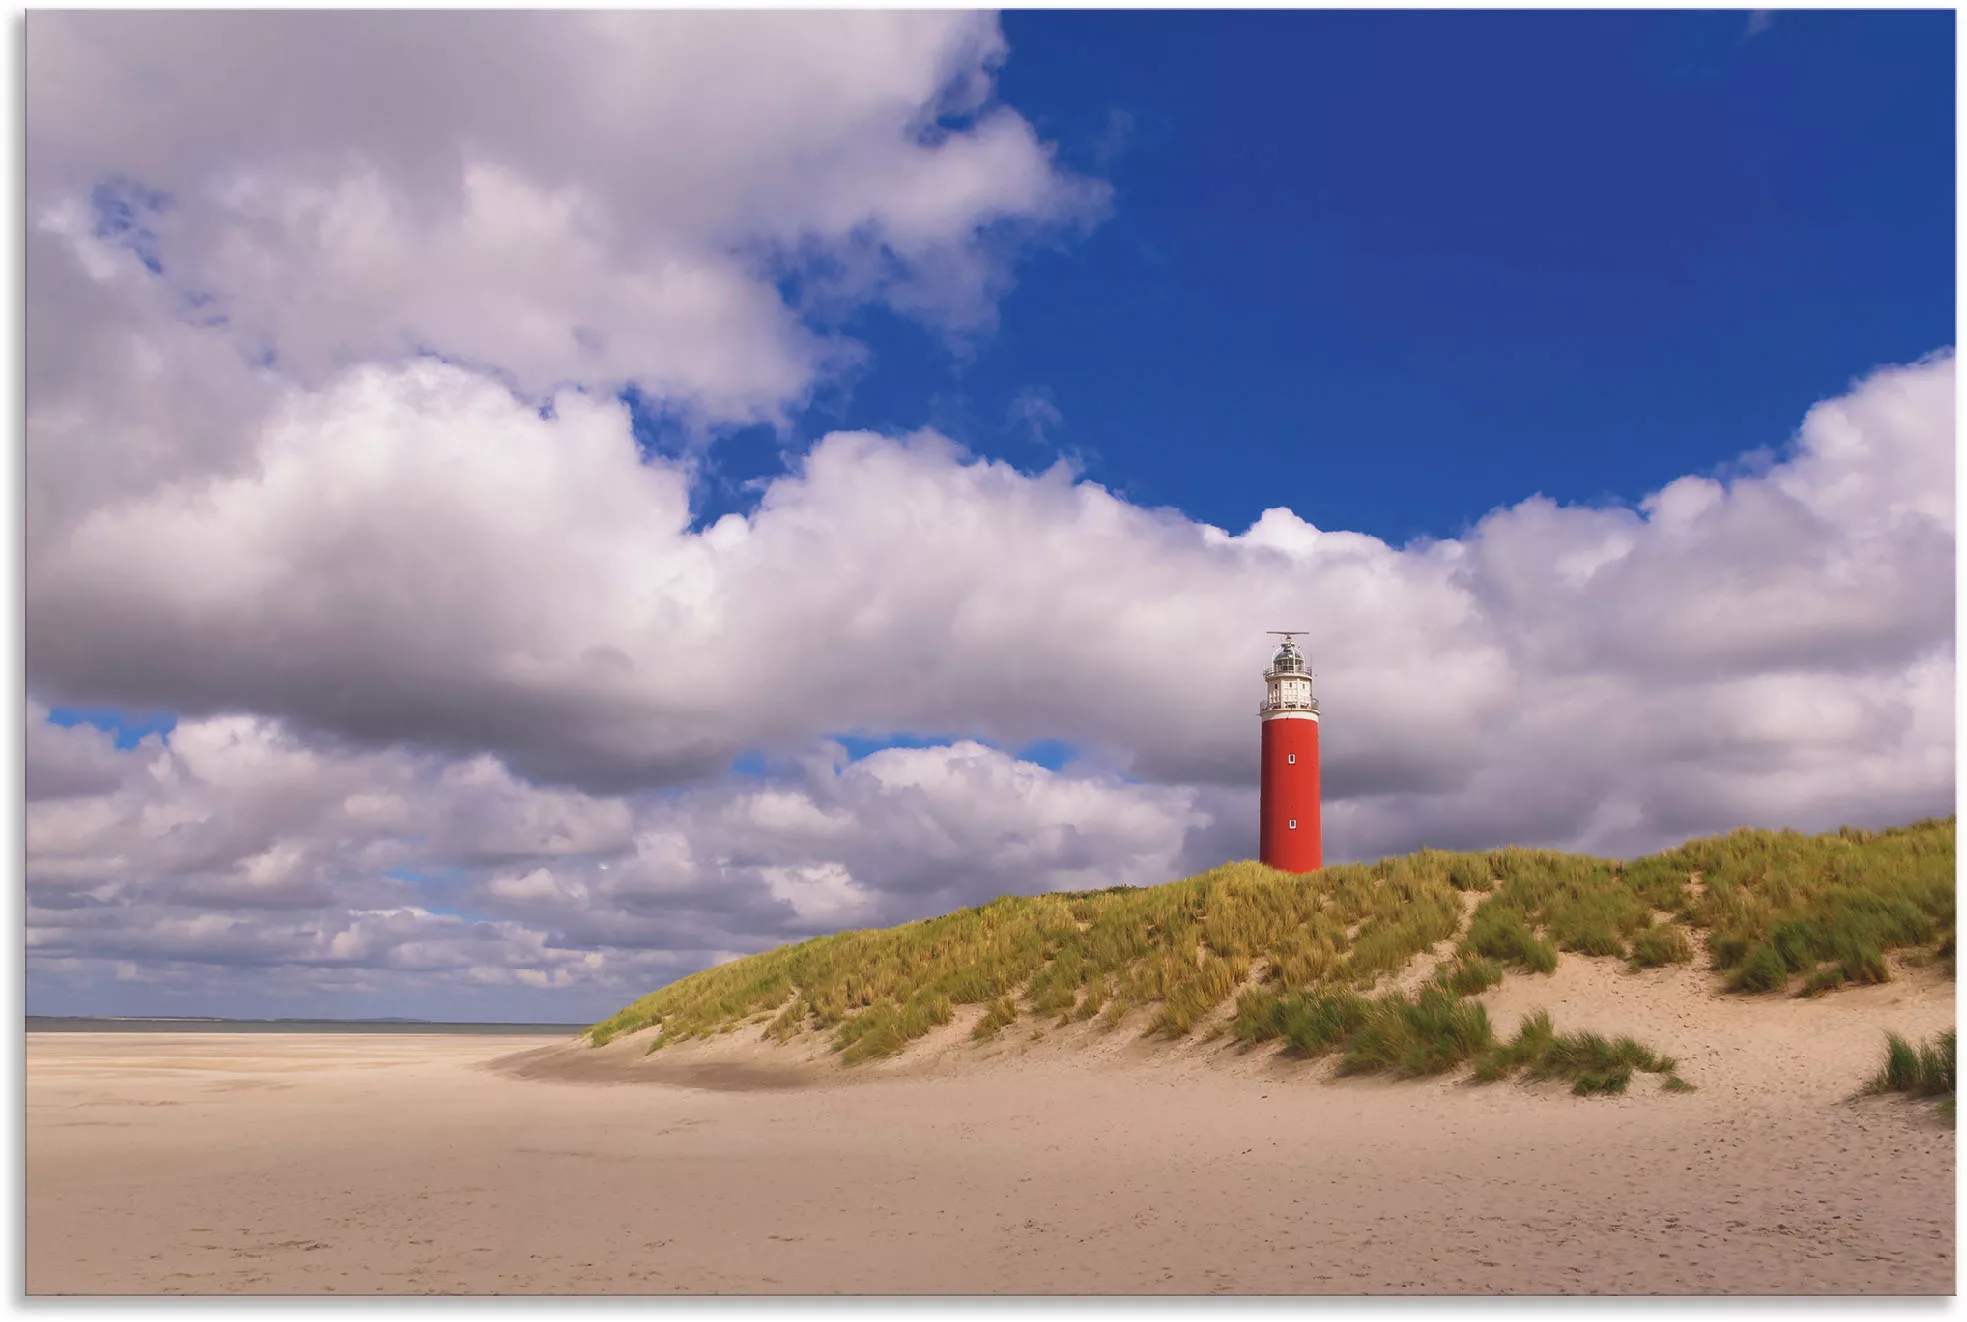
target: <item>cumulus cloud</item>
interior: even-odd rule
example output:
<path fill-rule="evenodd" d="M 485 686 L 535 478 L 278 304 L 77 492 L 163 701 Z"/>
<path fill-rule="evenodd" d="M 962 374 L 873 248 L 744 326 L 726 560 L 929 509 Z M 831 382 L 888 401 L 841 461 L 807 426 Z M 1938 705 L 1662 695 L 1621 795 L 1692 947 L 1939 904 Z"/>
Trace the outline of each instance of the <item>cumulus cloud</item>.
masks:
<path fill-rule="evenodd" d="M 839 730 L 980 736 L 1008 746 L 1061 738 L 1145 779 L 1182 783 L 1248 780 L 1249 641 L 1279 619 L 1310 620 L 1327 703 L 1333 797 L 1455 792 L 1488 763 L 1511 758 L 1546 710 L 1601 703 L 1600 731 L 1670 696 L 1669 724 L 1725 685 L 1813 674 L 1827 691 L 1952 655 L 1951 357 L 1884 372 L 1806 417 L 1790 458 L 1728 481 L 1683 478 L 1634 509 L 1561 508 L 1539 497 L 1490 514 L 1464 538 L 1396 548 L 1364 535 L 1318 530 L 1280 508 L 1238 536 L 1125 502 L 1059 468 L 1030 476 L 931 436 L 832 435 L 765 493 L 758 510 L 691 532 L 685 476 L 636 452 L 623 409 L 572 394 L 546 418 L 483 377 L 440 363 L 362 370 L 323 394 L 299 394 L 268 429 L 250 472 L 99 509 L 29 565 L 29 678 L 52 691 L 193 711 L 241 705 L 347 736 L 497 753 L 521 774 L 603 788 L 688 781 L 749 748 L 785 746 Z"/>
<path fill-rule="evenodd" d="M 993 71 L 1006 49 L 994 16 L 974 13 L 511 13 L 472 14 L 37 14 L 29 25 L 28 208 L 43 230 L 69 236 L 72 253 L 31 252 L 31 284 L 68 259 L 101 274 L 119 247 L 250 354 L 274 358 L 291 378 L 317 385 L 347 364 L 427 349 L 490 368 L 534 395 L 568 382 L 632 383 L 706 420 L 772 420 L 854 349 L 803 315 L 880 300 L 939 325 L 960 329 L 989 321 L 1019 234 L 1081 227 L 1105 208 L 1105 185 L 1064 173 L 1026 120 L 993 99 Z M 798 307 L 781 297 L 787 279 L 807 290 Z"/>
<path fill-rule="evenodd" d="M 1187 831 L 1204 820 L 1186 790 L 1128 784 L 1108 775 L 1058 773 L 973 743 L 882 751 L 852 763 L 837 744 L 819 743 L 763 780 L 728 775 L 680 794 L 599 797 L 523 784 L 486 756 L 456 762 L 408 751 L 311 748 L 263 718 L 223 717 L 190 722 L 119 752 L 97 731 L 33 722 L 28 761 L 29 969 L 38 980 L 124 964 L 169 987 L 172 976 L 207 994 L 222 979 L 320 994 L 391 989 L 424 997 L 491 986 L 561 992 L 581 1015 L 727 955 L 852 924 L 901 922 L 994 894 L 1161 880 L 1183 868 Z"/>

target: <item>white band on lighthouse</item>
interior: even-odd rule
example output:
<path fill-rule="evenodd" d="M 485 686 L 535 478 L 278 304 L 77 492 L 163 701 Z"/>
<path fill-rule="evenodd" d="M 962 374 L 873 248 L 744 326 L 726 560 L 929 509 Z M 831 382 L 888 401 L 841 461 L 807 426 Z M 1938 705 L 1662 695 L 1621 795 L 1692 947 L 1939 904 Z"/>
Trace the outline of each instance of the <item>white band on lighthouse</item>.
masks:
<path fill-rule="evenodd" d="M 1266 722 L 1278 719 L 1307 719 L 1315 722 L 1319 721 L 1319 713 L 1305 710 L 1276 710 L 1261 713 L 1261 719 Z"/>

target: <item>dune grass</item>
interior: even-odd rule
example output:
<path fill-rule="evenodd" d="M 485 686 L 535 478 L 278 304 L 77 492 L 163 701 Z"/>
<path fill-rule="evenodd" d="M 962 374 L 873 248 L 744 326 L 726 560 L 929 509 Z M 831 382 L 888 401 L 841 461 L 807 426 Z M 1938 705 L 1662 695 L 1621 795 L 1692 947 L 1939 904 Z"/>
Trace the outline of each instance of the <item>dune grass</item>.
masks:
<path fill-rule="evenodd" d="M 1848 829 L 1816 836 L 1744 829 L 1627 863 L 1540 851 L 1499 849 L 1488 856 L 1499 882 L 1477 911 L 1462 950 L 1536 973 L 1554 968 L 1556 951 L 1628 958 L 1634 967 L 1656 967 L 1693 958 L 1690 929 L 1706 929 L 1712 968 L 1727 972 L 1731 989 L 1750 993 L 1786 990 L 1796 975 L 1805 975 L 1808 994 L 1819 994 L 1844 984 L 1888 981 L 1887 953 L 1939 943 L 1939 957 L 1952 959 L 1955 821 L 1948 817 L 1879 832 Z M 1653 910 L 1671 916 L 1656 924 Z"/>
<path fill-rule="evenodd" d="M 1519 1072 L 1533 1080 L 1568 1079 L 1578 1095 L 1623 1093 L 1634 1070 L 1665 1075 L 1667 1091 L 1693 1091 L 1676 1073 L 1676 1063 L 1628 1037 L 1609 1039 L 1594 1033 L 1556 1034 L 1547 1011 L 1529 1015 L 1513 1040 L 1498 1042 L 1483 1005 L 1457 996 L 1448 987 L 1435 983 L 1411 997 L 1396 993 L 1372 1000 L 1348 991 L 1325 991 L 1276 997 L 1252 989 L 1240 996 L 1231 1031 L 1246 1046 L 1281 1040 L 1294 1055 L 1312 1059 L 1339 1051 L 1341 1075 L 1388 1073 L 1405 1078 L 1439 1075 L 1473 1062 L 1477 1080 L 1490 1083 Z"/>
<path fill-rule="evenodd" d="M 1341 1074 L 1391 1073 L 1404 1077 L 1440 1074 L 1461 1064 L 1491 1046 L 1494 1038 L 1483 1005 L 1460 998 L 1444 987 L 1435 984 L 1410 997 L 1397 992 L 1372 1000 L 1347 990 L 1325 990 L 1276 996 L 1254 988 L 1240 996 L 1232 1031 L 1240 1043 L 1256 1045 L 1280 1039 L 1298 1056 L 1312 1058 L 1342 1050 Z"/>
<path fill-rule="evenodd" d="M 949 997 L 940 991 L 925 988 L 918 990 L 902 1003 L 883 999 L 840 1025 L 835 1045 L 847 1062 L 894 1054 L 910 1041 L 951 1020 L 954 1011 Z"/>
<path fill-rule="evenodd" d="M 1462 911 L 1450 867 L 1460 856 L 1426 851 L 1370 865 L 1344 865 L 1302 877 L 1252 863 L 1230 864 L 1190 879 L 1156 887 L 1015 897 L 892 929 L 841 933 L 737 960 L 681 980 L 641 999 L 588 1031 L 596 1044 L 659 1023 L 664 1045 L 702 1036 L 769 1010 L 774 1016 L 765 1030 L 781 1041 L 804 1032 L 830 1032 L 835 1048 L 857 1059 L 889 1053 L 937 1024 L 927 1007 L 983 1004 L 1023 996 L 1030 1013 L 1121 1023 L 1136 1009 L 1153 1008 L 1148 1029 L 1173 1038 L 1187 1034 L 1260 966 L 1276 985 L 1369 986 L 1456 931 Z"/>
<path fill-rule="evenodd" d="M 1239 995 L 1231 1031 L 1239 1042 L 1253 1046 L 1281 1038 L 1297 1055 L 1312 1059 L 1343 1043 L 1349 1035 L 1364 1024 L 1371 1011 L 1371 1002 L 1348 989 L 1320 989 L 1281 995 L 1254 987 Z"/>
<path fill-rule="evenodd" d="M 1795 975 L 1805 975 L 1805 991 L 1816 994 L 1846 983 L 1878 983 L 1890 979 L 1886 956 L 1892 951 L 1950 942 L 1955 920 L 1954 823 L 1950 817 L 1876 833 L 1850 830 L 1812 837 L 1789 833 L 1739 831 L 1717 839 L 1691 842 L 1668 856 L 1703 875 L 1701 894 L 1683 896 L 1681 908 L 1693 925 L 1707 929 L 1713 968 L 1730 972 L 1729 986 L 1747 993 L 1786 991 Z"/>
<path fill-rule="evenodd" d="M 1009 998 L 999 998 L 990 1004 L 985 1014 L 972 1029 L 971 1037 L 978 1042 L 993 1039 L 1000 1030 L 1017 1020 L 1018 1010 Z"/>
<path fill-rule="evenodd" d="M 1632 940 L 1630 956 L 1631 964 L 1634 969 L 1664 967 L 1668 965 L 1691 962 L 1694 956 L 1693 946 L 1685 929 L 1676 923 L 1668 922 L 1648 927 Z"/>
<path fill-rule="evenodd" d="M 1390 1072 L 1402 1077 L 1435 1075 L 1454 1069 L 1492 1046 L 1494 1039 L 1485 1006 L 1462 998 L 1441 986 L 1428 986 L 1412 998 L 1397 992 L 1373 1002 L 1360 1025 L 1347 1037 L 1339 1071 L 1344 1074 Z"/>
<path fill-rule="evenodd" d="M 1474 996 L 1504 981 L 1504 968 L 1498 961 L 1478 956 L 1464 955 L 1443 966 L 1436 972 L 1436 981 L 1458 996 Z"/>
<path fill-rule="evenodd" d="M 1532 973 L 1547 973 L 1555 970 L 1558 951 L 1550 941 L 1535 934 L 1524 911 L 1505 900 L 1493 899 L 1483 902 L 1474 915 L 1469 934 L 1460 945 L 1463 958 L 1479 958 L 1512 964 Z"/>
<path fill-rule="evenodd" d="M 1624 1093 L 1635 1071 L 1664 1075 L 1668 1091 L 1691 1091 L 1693 1087 L 1678 1077 L 1674 1059 L 1660 1055 L 1628 1035 L 1610 1039 L 1593 1032 L 1557 1034 L 1547 1011 L 1539 1010 L 1525 1017 L 1513 1039 L 1493 1045 L 1476 1062 L 1474 1077 L 1478 1082 L 1495 1082 L 1517 1073 L 1533 1081 L 1556 1079 L 1572 1081 L 1574 1094 L 1583 1096 Z"/>
<path fill-rule="evenodd" d="M 1779 990 L 1800 973 L 1813 993 L 1887 977 L 1886 952 L 1940 942 L 1932 957 L 1952 966 L 1954 822 L 1950 818 L 1877 833 L 1853 831 L 1810 837 L 1788 832 L 1739 831 L 1626 863 L 1519 847 L 1460 854 L 1434 850 L 1298 876 L 1244 861 L 1161 886 L 1008 898 L 892 929 L 842 932 L 732 961 L 665 986 L 588 1030 L 594 1044 L 659 1024 L 651 1049 L 756 1022 L 776 1041 L 822 1033 L 849 1062 L 890 1055 L 952 1018 L 957 1007 L 987 1005 L 985 1038 L 1025 1014 L 1115 1029 L 1140 1010 L 1144 1032 L 1182 1038 L 1235 1003 L 1229 1030 L 1244 1043 L 1280 1039 L 1307 1055 L 1344 1046 L 1352 1068 L 1426 1072 L 1458 1050 L 1468 1060 L 1493 1048 L 1471 1022 L 1444 1008 L 1514 974 L 1550 973 L 1562 951 L 1655 966 L 1693 958 L 1692 932 L 1706 930 L 1711 961 L 1740 991 Z M 1454 956 L 1418 994 L 1371 999 L 1367 994 L 1439 943 L 1454 939 Z M 1463 894 L 1482 896 L 1465 926 Z"/>
<path fill-rule="evenodd" d="M 1895 1092 L 1915 1097 L 1940 1098 L 1940 1112 L 1950 1124 L 1955 1121 L 1956 1083 L 1956 1031 L 1949 1029 L 1927 1043 L 1915 1045 L 1896 1033 L 1887 1033 L 1886 1059 L 1880 1070 L 1860 1091 L 1872 1094 Z"/>

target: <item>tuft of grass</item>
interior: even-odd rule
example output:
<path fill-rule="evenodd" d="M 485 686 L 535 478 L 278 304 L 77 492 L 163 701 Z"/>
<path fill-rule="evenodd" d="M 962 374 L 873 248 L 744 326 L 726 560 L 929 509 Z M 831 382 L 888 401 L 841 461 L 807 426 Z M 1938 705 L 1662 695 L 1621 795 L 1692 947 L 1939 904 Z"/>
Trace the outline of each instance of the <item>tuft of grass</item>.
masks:
<path fill-rule="evenodd" d="M 1488 892 L 1493 889 L 1494 883 L 1487 857 L 1481 854 L 1463 854 L 1449 856 L 1447 862 L 1447 876 L 1450 883 L 1458 891 Z"/>
<path fill-rule="evenodd" d="M 938 992 L 925 990 L 916 993 L 905 1002 L 880 1001 L 843 1023 L 834 1043 L 846 1064 L 894 1054 L 932 1028 L 950 1022 L 953 1012 L 949 997 Z"/>
<path fill-rule="evenodd" d="M 1084 997 L 1072 1017 L 1077 1021 L 1089 1020 L 1099 1013 L 1105 1003 L 1107 992 L 1105 978 L 1098 978 L 1089 984 Z"/>
<path fill-rule="evenodd" d="M 792 1003 L 767 1025 L 765 1034 L 782 1043 L 801 1029 L 811 1014 L 811 1007 L 802 999 L 795 997 Z"/>
<path fill-rule="evenodd" d="M 1676 1062 L 1670 1057 L 1660 1055 L 1628 1035 L 1610 1039 L 1592 1031 L 1554 1037 L 1542 1059 L 1531 1064 L 1531 1073 L 1537 1077 L 1578 1077 L 1589 1074 L 1607 1074 L 1622 1069 L 1637 1069 L 1653 1073 L 1666 1074 L 1675 1071 Z"/>
<path fill-rule="evenodd" d="M 1557 1034 L 1547 1011 L 1538 1010 L 1524 1017 L 1513 1039 L 1494 1045 L 1476 1062 L 1474 1077 L 1481 1082 L 1495 1082 L 1519 1072 L 1532 1081 L 1559 1079 L 1572 1081 L 1574 1094 L 1582 1096 L 1619 1094 L 1625 1092 L 1635 1071 L 1665 1075 L 1667 1091 L 1692 1091 L 1692 1086 L 1677 1078 L 1677 1063 L 1628 1036 L 1609 1038 L 1594 1032 Z"/>
<path fill-rule="evenodd" d="M 1009 998 L 998 998 L 991 1003 L 985 1014 L 973 1028 L 971 1035 L 975 1041 L 987 1041 L 994 1037 L 999 1030 L 1015 1022 L 1019 1012 Z"/>
<path fill-rule="evenodd" d="M 1950 1102 L 1956 1095 L 1956 1031 L 1949 1029 L 1925 1044 L 1915 1045 L 1895 1032 L 1888 1032 L 1885 1064 L 1862 1090 L 1869 1093 L 1899 1092 L 1921 1097 L 1943 1097 Z M 1952 1107 L 1946 1105 L 1943 1110 L 1951 1119 Z"/>
<path fill-rule="evenodd" d="M 1842 985 L 1846 979 L 1843 971 L 1839 966 L 1832 965 L 1816 969 L 1806 977 L 1799 994 L 1806 997 L 1818 997 Z"/>
<path fill-rule="evenodd" d="M 1538 1009 L 1525 1016 L 1513 1038 L 1496 1044 L 1476 1062 L 1474 1076 L 1480 1082 L 1495 1082 L 1545 1056 L 1555 1039 L 1554 1027 L 1547 1010 Z"/>
<path fill-rule="evenodd" d="M 1379 976 L 1401 969 L 1415 954 L 1457 934 L 1462 912 L 1451 896 L 1431 888 L 1426 900 L 1391 914 L 1382 913 L 1368 919 L 1354 939 L 1346 970 L 1358 985 L 1370 986 Z"/>
<path fill-rule="evenodd" d="M 1883 983 L 1889 980 L 1889 972 L 1883 949 L 1876 942 L 1867 940 L 1860 936 L 1849 936 L 1840 933 L 1833 936 L 1832 951 L 1838 961 L 1838 967 L 1846 981 L 1861 984 Z"/>
<path fill-rule="evenodd" d="M 1919 1053 L 1907 1040 L 1895 1033 L 1888 1033 L 1886 1064 L 1872 1082 L 1873 1088 L 1878 1091 L 1918 1092 L 1922 1090 L 1923 1063 Z"/>
<path fill-rule="evenodd" d="M 1464 956 L 1445 966 L 1437 973 L 1437 981 L 1458 996 L 1473 996 L 1501 983 L 1505 974 L 1502 965 L 1495 960 L 1477 956 Z"/>
<path fill-rule="evenodd" d="M 1198 1020 L 1235 991 L 1239 973 L 1230 961 L 1213 954 L 1205 954 L 1197 975 L 1172 981 L 1162 999 L 1162 1006 L 1150 1029 L 1170 1038 L 1187 1034 Z"/>
<path fill-rule="evenodd" d="M 1634 969 L 1662 967 L 1691 962 L 1695 951 L 1685 930 L 1677 924 L 1668 922 L 1650 926 L 1633 940 L 1630 955 L 1631 964 Z"/>
<path fill-rule="evenodd" d="M 1774 943 L 1766 940 L 1756 944 L 1747 954 L 1734 972 L 1729 982 L 1731 989 L 1752 993 L 1778 991 L 1787 987 L 1791 971 L 1779 949 Z"/>
<path fill-rule="evenodd" d="M 1252 1045 L 1281 1038 L 1295 1055 L 1307 1058 L 1320 1056 L 1342 1044 L 1367 1021 L 1373 1003 L 1347 989 L 1328 989 L 1282 996 L 1260 989 L 1249 989 L 1239 996 L 1231 1031 L 1239 1042 Z"/>
<path fill-rule="evenodd" d="M 1304 997 L 1296 997 L 1286 1004 L 1282 1022 L 1282 1035 L 1294 1053 L 1304 1057 L 1318 1056 L 1342 1044 L 1365 1023 L 1370 1012 L 1370 1002 L 1347 990 L 1326 990 Z"/>
<path fill-rule="evenodd" d="M 1631 1067 L 1619 1066 L 1603 1072 L 1590 1071 L 1578 1074 L 1572 1090 L 1573 1094 L 1581 1096 L 1624 1094 L 1632 1076 Z"/>
<path fill-rule="evenodd" d="M 1282 1010 L 1284 999 L 1277 993 L 1260 988 L 1249 988 L 1239 994 L 1230 1030 L 1238 1042 L 1248 1045 L 1255 1045 L 1276 1039 L 1282 1034 Z"/>
<path fill-rule="evenodd" d="M 1461 944 L 1463 954 L 1519 965 L 1531 972 L 1546 973 L 1554 971 L 1558 952 L 1550 942 L 1537 936 L 1531 929 L 1522 910 L 1503 902 L 1498 898 L 1491 898 L 1478 907 L 1471 922 L 1471 931 Z"/>
<path fill-rule="evenodd" d="M 1346 1038 L 1341 1073 L 1356 1074 L 1390 1071 L 1404 1078 L 1445 1073 L 1493 1046 L 1494 1037 L 1484 1006 L 1461 999 L 1443 988 L 1430 985 L 1411 999 L 1396 992 L 1372 1004 L 1362 1023 Z"/>

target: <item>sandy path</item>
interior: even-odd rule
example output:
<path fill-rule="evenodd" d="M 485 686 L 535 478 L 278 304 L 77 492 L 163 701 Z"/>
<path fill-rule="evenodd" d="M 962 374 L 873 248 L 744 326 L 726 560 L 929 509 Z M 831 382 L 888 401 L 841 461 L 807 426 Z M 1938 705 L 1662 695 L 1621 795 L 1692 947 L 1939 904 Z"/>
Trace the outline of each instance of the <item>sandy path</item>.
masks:
<path fill-rule="evenodd" d="M 1477 1292 L 1952 1292 L 1954 1135 L 1916 1104 L 1840 1100 L 1871 1066 L 1883 1026 L 1921 1034 L 1952 1023 L 1952 983 L 1871 988 L 1812 1004 L 1699 1000 L 1698 974 L 1622 975 L 1570 961 L 1533 990 L 1566 1028 L 1619 1003 L 1624 1026 L 1681 1053 L 1699 1093 L 1582 1100 L 1548 1088 L 1325 1079 L 1326 1068 L 1202 1059 L 1217 1047 L 1158 1054 L 1010 1043 L 956 1068 L 932 1061 L 879 1078 L 747 1091 L 512 1078 L 481 1063 L 540 1041 L 475 1037 L 33 1034 L 27 1052 L 28 1292 Z M 1514 986 L 1492 994 L 1499 1023 L 1513 1022 Z"/>

